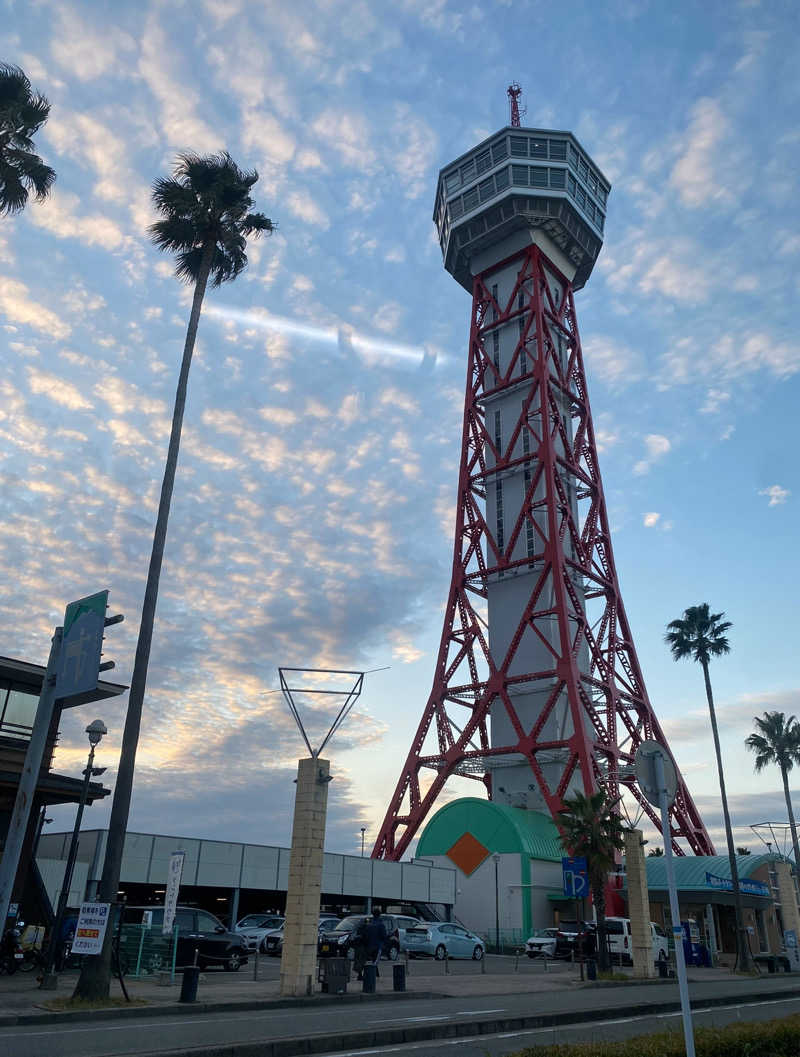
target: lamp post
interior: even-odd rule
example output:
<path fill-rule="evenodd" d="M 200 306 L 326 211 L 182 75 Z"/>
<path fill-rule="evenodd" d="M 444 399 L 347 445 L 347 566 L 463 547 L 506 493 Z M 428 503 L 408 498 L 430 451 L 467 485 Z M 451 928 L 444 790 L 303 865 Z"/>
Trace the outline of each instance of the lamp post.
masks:
<path fill-rule="evenodd" d="M 96 719 L 85 729 L 91 746 L 86 767 L 83 772 L 85 776 L 72 835 L 50 943 L 48 948 L 46 968 L 40 985 L 42 989 L 56 989 L 58 976 L 54 973 L 55 961 L 77 855 L 79 835 L 83 812 L 88 797 L 89 785 L 92 778 L 105 772 L 106 768 L 95 768 L 93 764 L 96 747 L 108 730 L 102 720 Z"/>
<path fill-rule="evenodd" d="M 501 855 L 496 853 L 492 857 L 494 862 L 495 872 L 495 920 L 496 942 L 497 953 L 500 954 L 500 937 L 499 914 L 499 866 Z"/>
<path fill-rule="evenodd" d="M 361 834 L 361 857 L 364 857 L 365 843 L 365 829 L 367 828 L 362 826 L 360 830 Z"/>

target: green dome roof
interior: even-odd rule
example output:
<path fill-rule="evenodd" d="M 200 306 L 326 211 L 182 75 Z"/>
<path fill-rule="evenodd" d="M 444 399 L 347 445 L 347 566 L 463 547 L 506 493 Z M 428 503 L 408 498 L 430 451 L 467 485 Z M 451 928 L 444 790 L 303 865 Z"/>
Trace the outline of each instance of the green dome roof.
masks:
<path fill-rule="evenodd" d="M 479 798 L 466 797 L 453 801 L 440 808 L 427 824 L 419 840 L 416 856 L 445 855 L 464 833 L 469 833 L 491 852 L 504 853 L 519 853 L 529 858 L 548 861 L 560 862 L 565 853 L 560 842 L 558 830 L 550 817 L 541 813 L 507 806 Z"/>

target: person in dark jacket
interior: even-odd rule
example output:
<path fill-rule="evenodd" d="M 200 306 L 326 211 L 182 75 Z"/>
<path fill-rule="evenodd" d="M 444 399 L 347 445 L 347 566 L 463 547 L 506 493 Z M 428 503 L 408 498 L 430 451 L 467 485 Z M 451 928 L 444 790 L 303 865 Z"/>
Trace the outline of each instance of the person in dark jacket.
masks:
<path fill-rule="evenodd" d="M 379 975 L 378 966 L 383 946 L 387 938 L 387 931 L 378 909 L 374 909 L 372 918 L 367 924 L 365 936 L 365 944 L 367 956 L 367 961 L 372 962 L 376 965 L 376 975 Z"/>
<path fill-rule="evenodd" d="M 353 936 L 352 945 L 354 953 L 354 968 L 359 981 L 363 980 L 363 967 L 367 960 L 366 937 L 366 932 L 368 923 L 368 919 L 364 918 L 359 923 Z"/>

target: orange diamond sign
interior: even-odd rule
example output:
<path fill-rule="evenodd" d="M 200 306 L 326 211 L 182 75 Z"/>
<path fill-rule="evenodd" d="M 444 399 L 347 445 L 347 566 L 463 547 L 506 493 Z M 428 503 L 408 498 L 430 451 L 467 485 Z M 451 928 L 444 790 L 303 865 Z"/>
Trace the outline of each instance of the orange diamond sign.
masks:
<path fill-rule="evenodd" d="M 446 854 L 461 871 L 468 876 L 475 871 L 491 852 L 469 832 L 465 832 L 451 847 Z"/>

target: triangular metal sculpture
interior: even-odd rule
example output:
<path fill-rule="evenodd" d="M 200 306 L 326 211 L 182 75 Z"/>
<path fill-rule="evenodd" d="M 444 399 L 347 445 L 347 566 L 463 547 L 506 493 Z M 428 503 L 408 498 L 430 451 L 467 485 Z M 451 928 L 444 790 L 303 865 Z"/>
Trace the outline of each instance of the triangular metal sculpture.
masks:
<path fill-rule="evenodd" d="M 319 757 L 326 745 L 341 726 L 349 714 L 361 693 L 365 672 L 311 668 L 278 668 L 280 687 L 290 711 L 295 721 L 311 757 L 315 758 Z M 345 699 L 339 707 L 334 719 L 317 749 L 312 748 L 305 725 L 302 720 L 295 696 L 300 694 L 333 696 Z M 310 673 L 316 676 L 355 676 L 352 688 L 341 690 L 313 688 L 298 686 L 291 686 L 286 673 Z"/>

